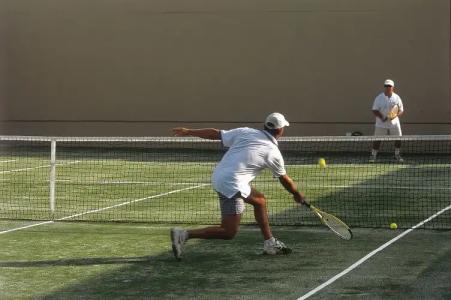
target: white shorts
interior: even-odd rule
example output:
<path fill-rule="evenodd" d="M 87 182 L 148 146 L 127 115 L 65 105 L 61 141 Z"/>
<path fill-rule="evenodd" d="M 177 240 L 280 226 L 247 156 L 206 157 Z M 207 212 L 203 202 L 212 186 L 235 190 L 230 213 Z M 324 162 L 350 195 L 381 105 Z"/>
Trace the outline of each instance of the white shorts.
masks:
<path fill-rule="evenodd" d="M 402 136 L 402 134 L 401 127 L 399 126 L 392 128 L 387 128 L 375 127 L 375 130 L 374 135 L 377 136 Z"/>

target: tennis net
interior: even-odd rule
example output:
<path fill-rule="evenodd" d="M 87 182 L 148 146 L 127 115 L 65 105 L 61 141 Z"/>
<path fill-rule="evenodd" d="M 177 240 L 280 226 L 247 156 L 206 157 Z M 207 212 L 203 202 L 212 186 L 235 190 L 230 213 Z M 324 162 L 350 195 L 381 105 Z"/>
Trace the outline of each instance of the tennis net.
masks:
<path fill-rule="evenodd" d="M 107 221 L 168 223 L 217 224 L 220 219 L 217 196 L 210 184 L 211 173 L 225 151 L 219 141 L 209 141 L 192 138 L 87 138 L 0 136 L 0 219 Z M 387 227 L 392 221 L 402 228 L 410 227 L 451 204 L 451 136 L 405 136 L 400 138 L 386 137 L 328 137 L 281 138 L 279 145 L 284 157 L 288 173 L 316 206 L 341 218 L 352 227 Z M 266 169 L 252 184 L 267 196 L 270 221 L 272 225 L 319 225 L 318 221 L 307 209 L 296 204 L 275 178 Z M 451 216 L 449 211 L 426 224 L 426 228 L 451 229 Z M 371 144 L 377 140 L 383 142 L 375 163 L 369 163 Z M 401 140 L 404 162 L 400 163 L 394 159 L 394 140 Z M 254 223 L 252 208 L 248 206 L 242 218 L 243 223 Z M 318 163 L 319 158 L 324 158 L 327 166 L 321 167 Z"/>

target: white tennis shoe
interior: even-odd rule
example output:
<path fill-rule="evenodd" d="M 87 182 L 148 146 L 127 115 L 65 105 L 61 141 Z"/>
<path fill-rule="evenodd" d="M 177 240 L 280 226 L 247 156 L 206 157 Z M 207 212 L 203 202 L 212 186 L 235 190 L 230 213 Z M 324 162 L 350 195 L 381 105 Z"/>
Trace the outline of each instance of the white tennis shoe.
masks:
<path fill-rule="evenodd" d="M 186 230 L 181 228 L 172 228 L 170 233 L 171 235 L 172 247 L 174 255 L 177 260 L 180 260 L 183 251 L 183 247 L 187 239 L 188 234 Z"/>
<path fill-rule="evenodd" d="M 403 163 L 404 161 L 404 160 L 401 156 L 400 154 L 395 154 L 395 160 L 399 163 Z"/>
<path fill-rule="evenodd" d="M 284 244 L 284 243 L 279 240 L 275 238 L 270 238 L 272 239 L 265 240 L 263 249 L 264 247 L 263 253 L 266 254 L 272 255 L 283 254 L 288 254 L 292 252 L 293 251 Z"/>

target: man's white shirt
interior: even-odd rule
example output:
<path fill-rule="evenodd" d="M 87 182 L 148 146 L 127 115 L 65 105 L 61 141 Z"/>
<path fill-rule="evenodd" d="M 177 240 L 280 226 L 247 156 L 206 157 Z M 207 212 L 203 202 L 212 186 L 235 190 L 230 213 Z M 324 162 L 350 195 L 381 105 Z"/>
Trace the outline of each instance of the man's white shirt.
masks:
<path fill-rule="evenodd" d="M 215 169 L 212 176 L 212 183 L 215 190 L 220 193 L 229 198 L 233 197 L 236 193 L 240 192 L 243 197 L 248 197 L 251 192 L 250 182 L 265 168 L 269 168 L 275 177 L 279 177 L 286 174 L 283 157 L 278 147 L 277 140 L 266 131 L 244 127 L 230 130 L 221 130 L 221 137 L 223 146 L 229 148 Z"/>
<path fill-rule="evenodd" d="M 399 106 L 399 112 L 404 111 L 403 106 L 402 100 L 396 93 L 392 93 L 391 97 L 386 96 L 383 92 L 377 96 L 374 101 L 373 105 L 372 110 L 378 110 L 385 118 L 396 104 Z M 376 117 L 376 122 L 374 126 L 382 128 L 394 128 L 400 125 L 400 121 L 398 117 L 397 117 L 392 120 L 388 120 L 383 122 L 380 118 Z"/>

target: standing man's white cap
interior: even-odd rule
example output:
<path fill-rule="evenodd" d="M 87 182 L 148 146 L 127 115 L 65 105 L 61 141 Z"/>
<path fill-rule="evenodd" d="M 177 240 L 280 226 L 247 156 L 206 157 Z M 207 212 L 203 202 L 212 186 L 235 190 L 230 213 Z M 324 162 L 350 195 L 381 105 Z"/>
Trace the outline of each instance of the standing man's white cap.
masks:
<path fill-rule="evenodd" d="M 394 86 L 394 81 L 390 79 L 387 79 L 386 81 L 385 79 L 384 86 L 389 86 L 394 87 L 395 85 Z"/>
<path fill-rule="evenodd" d="M 270 129 L 277 129 L 282 128 L 286 126 L 289 126 L 289 123 L 282 114 L 276 112 L 268 115 L 265 121 L 265 126 Z"/>

